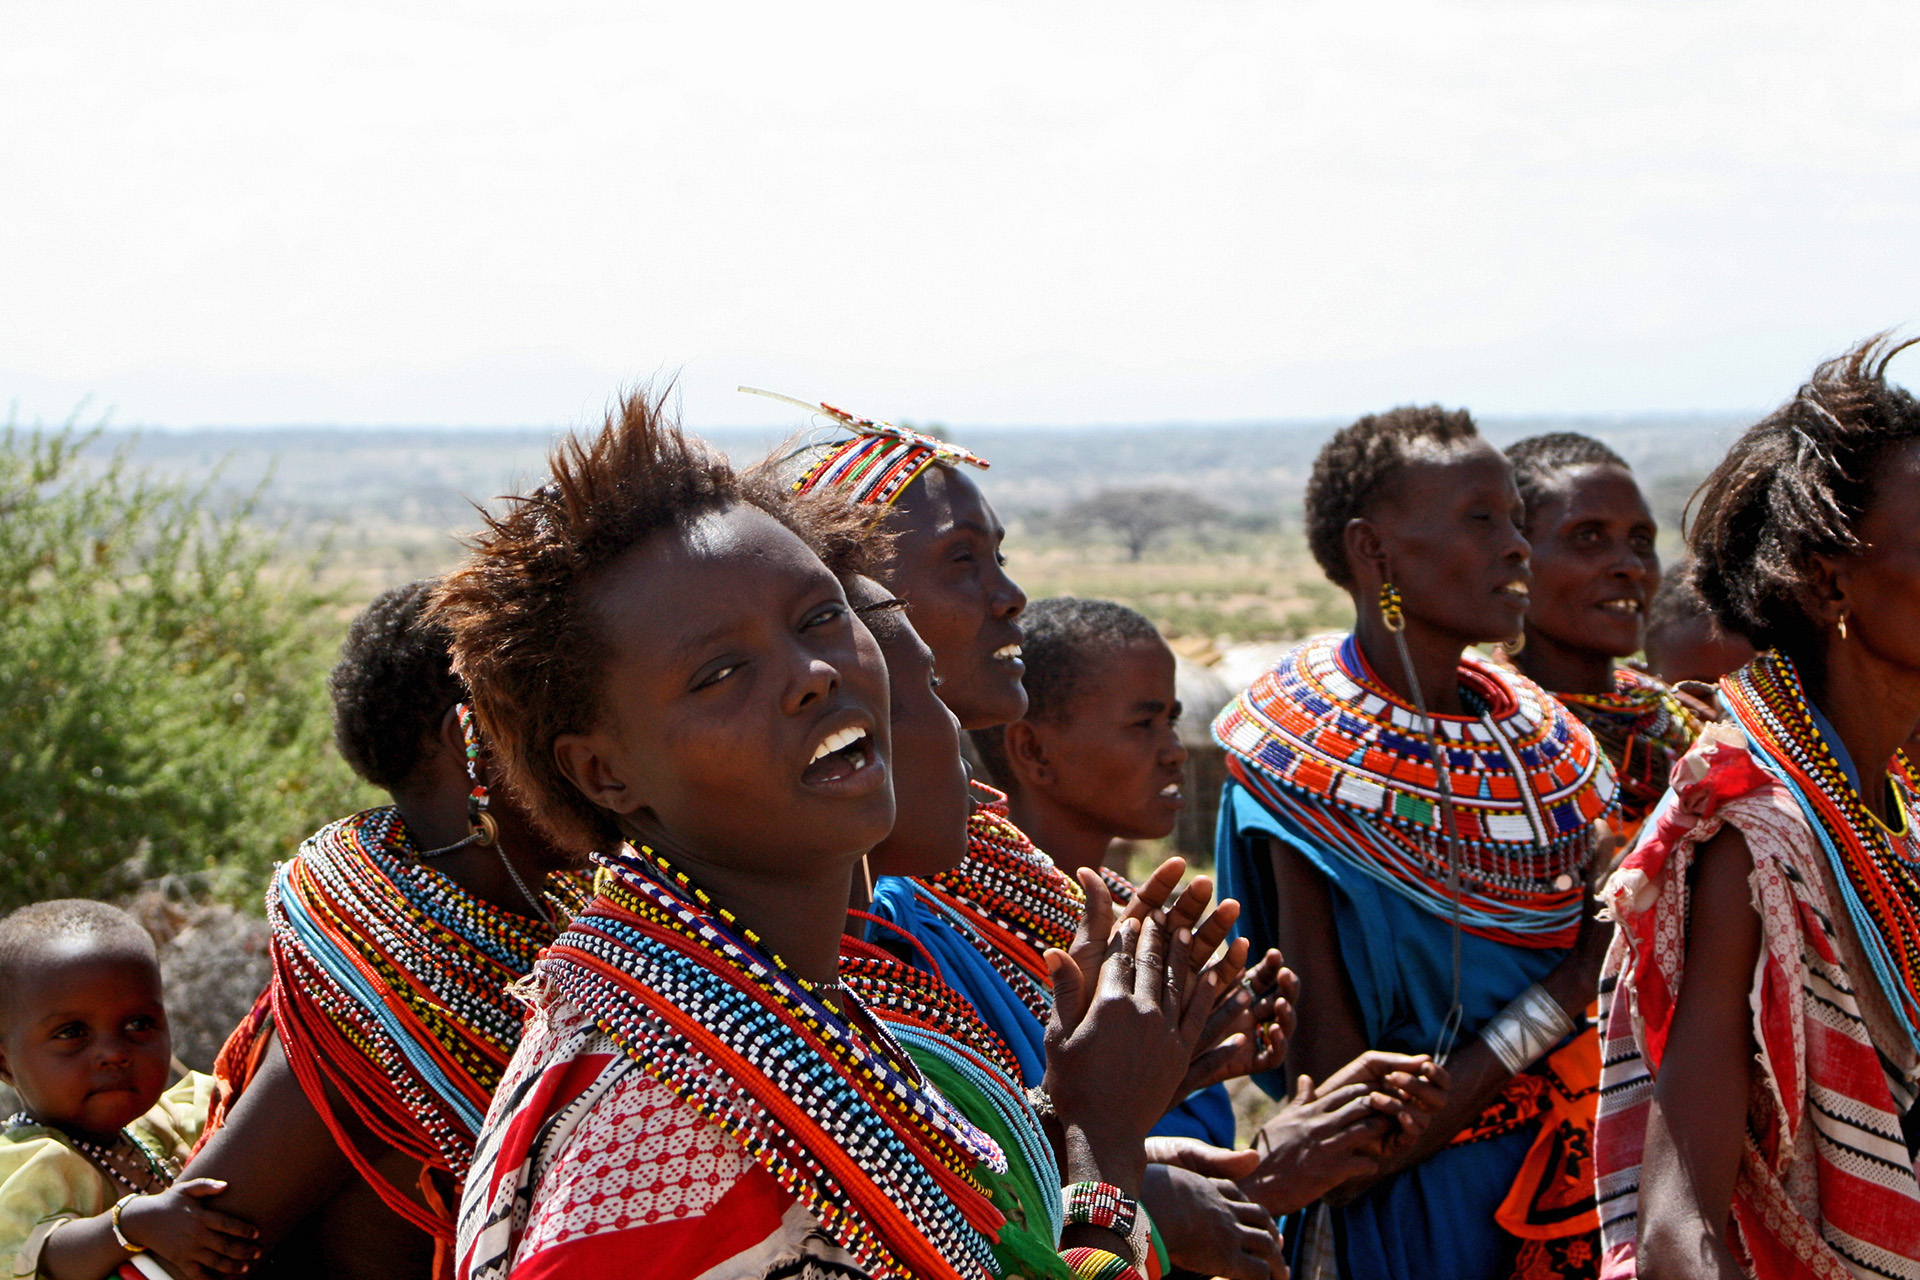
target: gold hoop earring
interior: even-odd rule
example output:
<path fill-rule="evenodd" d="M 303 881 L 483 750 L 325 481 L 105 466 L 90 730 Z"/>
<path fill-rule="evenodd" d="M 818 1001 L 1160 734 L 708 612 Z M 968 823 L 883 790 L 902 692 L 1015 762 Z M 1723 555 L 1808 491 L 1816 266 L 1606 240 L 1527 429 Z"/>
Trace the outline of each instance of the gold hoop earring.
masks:
<path fill-rule="evenodd" d="M 1401 593 L 1390 581 L 1382 584 L 1380 592 L 1379 605 L 1383 623 L 1390 632 L 1397 633 L 1404 631 L 1406 624 Z"/>
<path fill-rule="evenodd" d="M 1501 649 L 1510 657 L 1516 656 L 1524 650 L 1526 643 L 1526 633 L 1524 627 L 1513 640 L 1500 642 Z"/>
<path fill-rule="evenodd" d="M 1846 619 L 1847 615 L 1843 612 L 1839 617 L 1836 624 L 1839 636 L 1842 641 L 1848 640 L 1848 632 Z"/>

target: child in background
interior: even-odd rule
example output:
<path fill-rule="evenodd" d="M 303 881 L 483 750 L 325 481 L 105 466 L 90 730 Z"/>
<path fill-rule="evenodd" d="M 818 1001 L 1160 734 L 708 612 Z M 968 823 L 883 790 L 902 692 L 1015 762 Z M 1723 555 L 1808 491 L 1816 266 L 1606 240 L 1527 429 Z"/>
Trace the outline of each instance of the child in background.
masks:
<path fill-rule="evenodd" d="M 1127 607 L 1107 600 L 1055 597 L 1031 604 L 1022 617 L 1027 713 L 1011 724 L 975 731 L 972 737 L 995 786 L 1007 792 L 1011 819 L 1069 875 L 1079 868 L 1104 866 L 1114 841 L 1161 839 L 1171 834 L 1183 804 L 1182 777 L 1187 753 L 1175 730 L 1182 709 L 1175 695 L 1175 656 L 1148 618 Z"/>
<path fill-rule="evenodd" d="M 149 1248 L 193 1280 L 243 1272 L 257 1254 L 250 1224 L 203 1207 L 198 1199 L 221 1191 L 226 1184 L 201 1178 L 174 1185 L 179 1167 L 204 1125 L 212 1081 L 194 1073 L 167 1090 L 171 1048 L 155 947 L 146 932 L 127 913 L 103 903 L 69 898 L 21 908 L 0 921 L 0 1076 L 18 1092 L 24 1109 L 8 1118 L 0 1142 L 0 1255 L 13 1277 L 44 1276 L 59 1280 L 101 1280 Z"/>
<path fill-rule="evenodd" d="M 1149 619 L 1126 606 L 1107 600 L 1055 597 L 1032 603 L 1022 616 L 1024 684 L 1029 706 L 1021 720 L 971 733 L 994 786 L 1006 792 L 1013 822 L 1069 876 L 1081 867 L 1102 868 L 1116 840 L 1162 839 L 1171 833 L 1184 802 L 1181 787 L 1187 753 L 1174 730 L 1182 710 L 1175 691 L 1175 655 Z M 1218 1084 L 1190 1095 L 1155 1130 L 1156 1135 L 1196 1138 L 1227 1149 L 1235 1145 L 1235 1122 L 1227 1090 Z"/>

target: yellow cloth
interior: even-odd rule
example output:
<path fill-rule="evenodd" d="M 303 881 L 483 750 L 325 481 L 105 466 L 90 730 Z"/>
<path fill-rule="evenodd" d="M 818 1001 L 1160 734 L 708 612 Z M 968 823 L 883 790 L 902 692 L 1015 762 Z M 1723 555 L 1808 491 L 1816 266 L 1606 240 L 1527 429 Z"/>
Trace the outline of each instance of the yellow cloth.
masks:
<path fill-rule="evenodd" d="M 54 1129 L 31 1123 L 9 1127 L 0 1138 L 0 1258 L 8 1259 L 11 1277 L 31 1277 L 37 1272 L 41 1246 L 51 1226 L 62 1220 L 94 1216 L 109 1210 L 123 1191 Z M 184 1160 L 204 1128 L 212 1091 L 212 1077 L 192 1072 L 164 1093 L 154 1108 L 127 1127 L 167 1158 Z"/>

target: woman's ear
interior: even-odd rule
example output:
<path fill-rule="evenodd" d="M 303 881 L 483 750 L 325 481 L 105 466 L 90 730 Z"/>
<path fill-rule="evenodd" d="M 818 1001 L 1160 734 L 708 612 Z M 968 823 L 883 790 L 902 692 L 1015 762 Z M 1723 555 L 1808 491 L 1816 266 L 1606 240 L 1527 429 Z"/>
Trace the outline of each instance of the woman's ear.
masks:
<path fill-rule="evenodd" d="M 1385 549 L 1379 528 L 1371 519 L 1356 516 L 1347 523 L 1343 534 L 1344 546 L 1351 575 L 1357 582 L 1370 584 L 1389 580 Z"/>
<path fill-rule="evenodd" d="M 1812 618 L 1826 627 L 1831 627 L 1851 610 L 1847 589 L 1853 558 L 1818 554 L 1811 557 L 1810 570 L 1802 588 L 1804 595 L 1803 603 Z"/>
<path fill-rule="evenodd" d="M 1049 761 L 1043 737 L 1032 722 L 1022 719 L 1008 724 L 1004 730 L 1004 751 L 1010 769 L 1021 787 L 1031 789 L 1049 787 L 1054 779 L 1054 771 Z"/>
<path fill-rule="evenodd" d="M 556 738 L 553 747 L 555 762 L 562 774 L 594 804 L 622 816 L 631 816 L 645 807 L 638 790 L 627 778 L 611 736 L 602 729 L 584 733 L 563 734 Z"/>

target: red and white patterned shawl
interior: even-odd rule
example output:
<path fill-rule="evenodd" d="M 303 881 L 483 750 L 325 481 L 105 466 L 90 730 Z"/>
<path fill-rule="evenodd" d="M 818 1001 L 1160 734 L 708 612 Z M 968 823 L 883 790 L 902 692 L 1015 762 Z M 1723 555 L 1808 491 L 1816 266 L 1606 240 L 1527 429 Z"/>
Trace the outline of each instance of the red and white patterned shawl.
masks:
<path fill-rule="evenodd" d="M 1634 1274 L 1640 1169 L 1654 1084 L 1666 1046 L 1687 957 L 1688 873 L 1698 847 L 1729 823 L 1742 833 L 1752 855 L 1751 892 L 1762 921 L 1762 946 L 1750 998 L 1757 1055 L 1750 1070 L 1748 1131 L 1729 1222 L 1728 1240 L 1745 1271 L 1761 1280 L 1808 1277 L 1920 1277 L 1920 1186 L 1902 1136 L 1900 1114 L 1913 1102 L 1913 1062 L 1898 1062 L 1906 1043 L 1853 936 L 1824 855 L 1791 792 L 1753 759 L 1746 737 L 1734 725 L 1714 725 L 1675 768 L 1671 796 L 1654 812 L 1643 840 L 1609 882 L 1604 895 L 1619 926 L 1602 978 L 1603 1069 L 1596 1161 L 1606 1278 Z"/>

